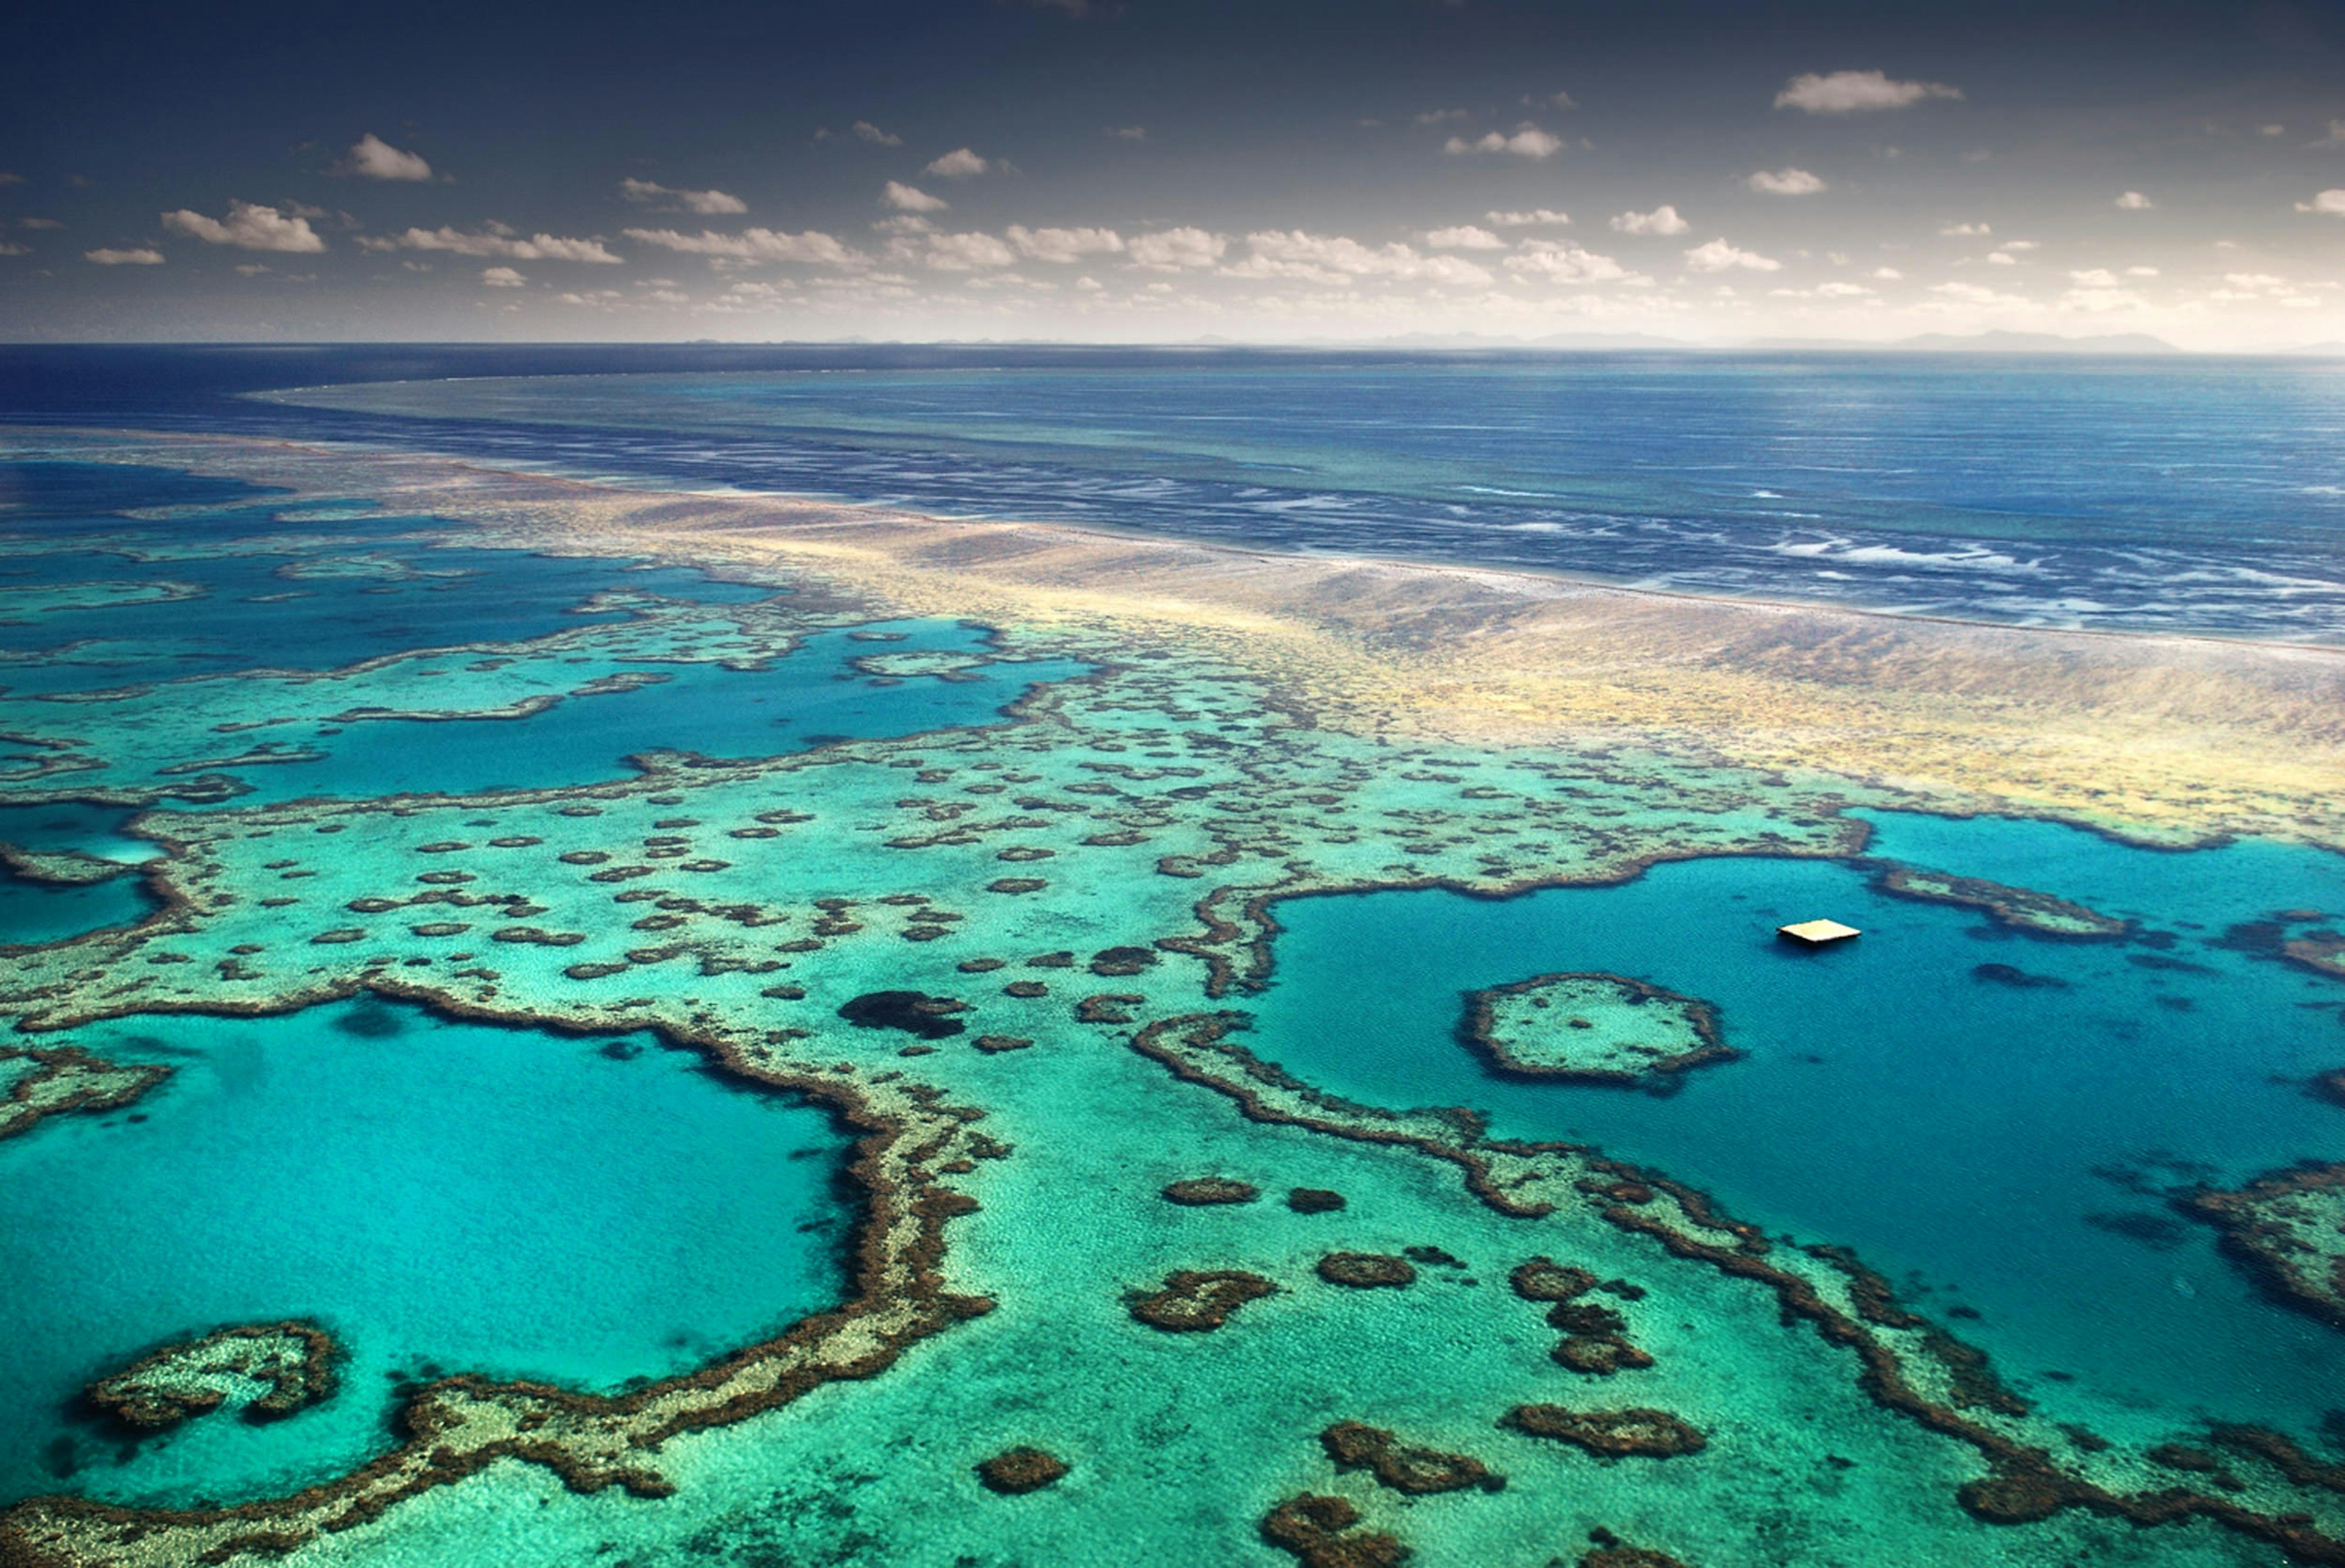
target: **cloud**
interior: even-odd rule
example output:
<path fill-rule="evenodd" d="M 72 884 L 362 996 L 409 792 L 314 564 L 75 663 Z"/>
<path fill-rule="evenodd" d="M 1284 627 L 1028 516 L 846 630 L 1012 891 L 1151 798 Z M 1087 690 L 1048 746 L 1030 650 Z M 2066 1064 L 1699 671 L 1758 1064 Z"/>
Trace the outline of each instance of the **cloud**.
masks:
<path fill-rule="evenodd" d="M 1931 292 L 1959 303 L 1996 308 L 2024 307 L 2031 303 L 2023 297 L 1999 293 L 1989 288 L 1963 282 L 1951 282 L 1932 286 Z"/>
<path fill-rule="evenodd" d="M 1820 193 L 1827 188 L 1826 182 L 1811 172 L 1796 167 L 1787 167 L 1780 170 L 1753 172 L 1745 182 L 1749 188 L 1759 193 L 1783 196 L 1801 196 Z"/>
<path fill-rule="evenodd" d="M 19 219 L 19 227 L 30 230 L 59 230 L 66 227 L 61 221 L 46 217 L 35 217 Z"/>
<path fill-rule="evenodd" d="M 1006 231 L 1009 241 L 1022 255 L 1033 260 L 1059 263 L 1072 263 L 1088 255 L 1122 253 L 1125 248 L 1122 238 L 1112 230 L 1101 228 L 1047 228 L 1030 230 L 1013 224 Z"/>
<path fill-rule="evenodd" d="M 1591 252 L 1575 245 L 1531 238 L 1524 242 L 1521 249 L 1504 263 L 1508 271 L 1521 278 L 1563 284 L 1609 282 L 1642 283 L 1648 280 L 1624 268 L 1611 257 Z"/>
<path fill-rule="evenodd" d="M 2126 276 L 2140 278 L 2153 278 L 2160 275 L 2160 270 L 2157 267 L 2136 265 L 2126 268 Z"/>
<path fill-rule="evenodd" d="M 2007 239 L 2000 243 L 1997 248 L 2013 252 L 2021 252 L 2031 251 L 2040 248 L 2040 242 L 2030 239 Z"/>
<path fill-rule="evenodd" d="M 2310 147 L 2345 147 L 2345 119 L 2332 119 L 2329 123 L 2326 134 L 2320 138 L 2305 145 Z"/>
<path fill-rule="evenodd" d="M 640 204 L 664 200 L 675 202 L 685 210 L 701 216 L 735 215 L 747 212 L 747 205 L 739 198 L 716 189 L 695 190 L 667 187 L 655 183 L 629 177 L 622 180 L 621 189 L 627 200 Z"/>
<path fill-rule="evenodd" d="M 1957 87 L 1937 83 L 1892 80 L 1880 70 L 1805 74 L 1793 77 L 1774 98 L 1775 108 L 1797 108 L 1811 114 L 1839 114 L 1901 108 L 1929 98 L 1961 99 L 1964 95 Z"/>
<path fill-rule="evenodd" d="M 161 253 L 150 248 L 99 248 L 85 252 L 86 258 L 94 263 L 105 266 L 135 265 L 143 266 L 162 265 L 166 259 Z"/>
<path fill-rule="evenodd" d="M 2298 202 L 2294 204 L 2296 212 L 2345 216 L 2345 189 L 2332 188 L 2320 191 L 2309 202 Z"/>
<path fill-rule="evenodd" d="M 336 167 L 336 172 L 381 180 L 398 181 L 426 181 L 434 177 L 431 166 L 421 156 L 391 147 L 372 132 L 366 133 L 349 148 L 344 159 Z"/>
<path fill-rule="evenodd" d="M 1461 120 L 1467 117 L 1467 111 L 1461 108 L 1449 108 L 1420 112 L 1413 116 L 1415 123 L 1421 126 L 1429 126 L 1454 120 Z"/>
<path fill-rule="evenodd" d="M 1875 291 L 1861 285 L 1834 280 L 1826 282 L 1811 288 L 1802 289 L 1781 288 L 1769 290 L 1769 298 L 1849 298 L 1875 297 Z"/>
<path fill-rule="evenodd" d="M 2287 286 L 2287 280 L 2278 275 L 2241 273 L 2225 274 L 2225 281 L 2234 288 L 2247 289 L 2278 288 Z"/>
<path fill-rule="evenodd" d="M 1684 253 L 1688 268 L 1691 270 L 1707 273 L 1721 272 L 1738 268 L 1767 272 L 1780 270 L 1781 263 L 1774 259 L 1734 247 L 1721 238 L 1689 249 Z"/>
<path fill-rule="evenodd" d="M 2154 207 L 2155 203 L 2143 193 L 2134 190 L 2127 190 L 2115 198 L 2114 205 L 2120 208 L 2129 210 L 2147 210 Z"/>
<path fill-rule="evenodd" d="M 2109 288 L 2120 287 L 2120 280 L 2116 274 L 2106 268 L 2090 268 L 2071 271 L 2068 275 L 2073 283 L 2088 288 Z"/>
<path fill-rule="evenodd" d="M 974 233 L 937 234 L 928 237 L 927 265 L 939 270 L 959 271 L 1007 268 L 1014 264 L 1016 255 L 1009 245 L 989 234 Z"/>
<path fill-rule="evenodd" d="M 1564 110 L 1574 109 L 1579 106 L 1568 92 L 1558 90 L 1542 99 L 1527 101 L 1541 102 Z"/>
<path fill-rule="evenodd" d="M 904 212 L 923 213 L 945 210 L 949 206 L 948 202 L 899 181 L 888 180 L 880 197 L 884 204 Z"/>
<path fill-rule="evenodd" d="M 1225 269 L 1230 277 L 1293 278 L 1329 285 L 1342 285 L 1362 278 L 1487 286 L 1493 276 L 1479 265 L 1454 257 L 1426 257 L 1401 242 L 1372 247 L 1345 237 L 1315 235 L 1303 230 L 1252 232 L 1245 238 L 1251 253 L 1247 260 Z"/>
<path fill-rule="evenodd" d="M 1122 126 L 1112 126 L 1105 129 L 1104 134 L 1112 138 L 1137 141 L 1146 140 L 1147 132 L 1142 126 L 1133 125 Z"/>
<path fill-rule="evenodd" d="M 902 145 L 902 137 L 886 131 L 868 120 L 857 120 L 851 126 L 852 134 L 864 142 L 878 146 L 894 147 Z"/>
<path fill-rule="evenodd" d="M 1898 268 L 1883 266 L 1875 269 L 1869 275 L 1878 280 L 1892 281 L 1902 281 L 1904 276 Z"/>
<path fill-rule="evenodd" d="M 25 183 L 25 177 L 11 171 L 0 170 L 0 187 L 13 186 Z"/>
<path fill-rule="evenodd" d="M 523 275 L 513 268 L 502 266 L 483 268 L 482 278 L 484 285 L 492 288 L 509 288 L 524 287 L 527 280 Z"/>
<path fill-rule="evenodd" d="M 989 161 L 966 146 L 937 157 L 925 167 L 924 173 L 939 177 L 959 178 L 973 177 L 986 173 L 991 166 Z"/>
<path fill-rule="evenodd" d="M 1426 244 L 1436 248 L 1489 250 L 1507 248 L 1507 242 L 1493 233 L 1473 225 L 1461 225 L 1428 231 L 1425 237 Z"/>
<path fill-rule="evenodd" d="M 32 249 L 28 247 L 0 239 L 0 256 L 15 257 L 30 254 Z"/>
<path fill-rule="evenodd" d="M 1985 223 L 1961 222 L 1942 227 L 1938 231 L 1941 236 L 1947 237 L 1966 238 L 1989 236 L 1992 232 L 1991 226 Z"/>
<path fill-rule="evenodd" d="M 463 233 L 447 225 L 431 231 L 411 227 L 396 237 L 361 241 L 362 248 L 378 252 L 395 248 L 453 253 L 471 257 L 528 260 L 556 260 L 619 265 L 623 258 L 608 250 L 599 239 L 565 238 L 542 233 L 524 238 L 502 225 L 492 223 L 477 233 Z"/>
<path fill-rule="evenodd" d="M 1227 249 L 1227 238 L 1193 227 L 1182 227 L 1135 237 L 1127 243 L 1127 251 L 1133 264 L 1153 271 L 1212 267 L 1217 263 Z"/>
<path fill-rule="evenodd" d="M 1997 250 L 1988 254 L 1985 258 L 1988 264 L 2006 267 L 2018 265 L 2017 258 L 2002 250 Z"/>
<path fill-rule="evenodd" d="M 1556 209 L 1541 207 L 1525 210 L 1494 210 L 1486 214 L 1486 219 L 1496 227 L 1536 227 L 1569 225 L 1571 220 L 1568 213 Z"/>
<path fill-rule="evenodd" d="M 2057 309 L 2096 313 L 2147 308 L 2148 301 L 2137 292 L 2120 288 L 2086 287 L 2069 289 L 2057 301 Z"/>
<path fill-rule="evenodd" d="M 311 229 L 306 217 L 289 216 L 273 207 L 232 199 L 226 220 L 217 220 L 186 208 L 165 213 L 160 217 L 165 229 L 212 243 L 253 250 L 294 253 L 314 253 L 325 250 L 324 241 Z"/>
<path fill-rule="evenodd" d="M 1672 236 L 1688 232 L 1690 224 L 1680 216 L 1672 205 L 1664 205 L 1649 213 L 1627 212 L 1616 215 L 1609 221 L 1609 227 L 1617 232 L 1638 236 Z"/>
<path fill-rule="evenodd" d="M 673 229 L 624 229 L 627 238 L 664 249 L 725 259 L 756 262 L 798 262 L 843 267 L 856 265 L 866 259 L 827 233 L 810 230 L 797 235 L 755 227 L 735 236 L 705 229 L 699 235 L 686 235 Z"/>
<path fill-rule="evenodd" d="M 1508 154 L 1537 159 L 1545 159 L 1562 147 L 1560 138 L 1527 123 L 1511 135 L 1492 131 L 1472 141 L 1459 137 L 1451 137 L 1444 146 L 1449 155 L 1486 154 Z"/>

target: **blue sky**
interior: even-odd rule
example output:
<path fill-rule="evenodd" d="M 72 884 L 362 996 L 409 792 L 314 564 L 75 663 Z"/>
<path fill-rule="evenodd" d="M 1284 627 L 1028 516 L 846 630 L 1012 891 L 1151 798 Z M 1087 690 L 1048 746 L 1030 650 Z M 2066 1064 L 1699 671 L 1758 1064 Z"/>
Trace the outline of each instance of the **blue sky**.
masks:
<path fill-rule="evenodd" d="M 1223 5 L 940 2 L 888 5 L 448 6 L 22 7 L 0 26 L 0 336 L 11 339 L 1000 339 L 1284 340 L 1431 333 L 1886 337 L 1936 330 L 2153 331 L 2198 348 L 2251 348 L 2345 337 L 2345 5 L 1835 5 L 1392 0 Z"/>

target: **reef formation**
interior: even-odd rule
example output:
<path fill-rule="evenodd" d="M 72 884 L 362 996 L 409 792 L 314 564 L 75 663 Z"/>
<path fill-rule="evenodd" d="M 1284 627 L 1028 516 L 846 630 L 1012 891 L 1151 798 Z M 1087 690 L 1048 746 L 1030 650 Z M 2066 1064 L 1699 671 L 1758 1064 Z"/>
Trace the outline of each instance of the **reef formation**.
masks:
<path fill-rule="evenodd" d="M 1722 1042 L 1716 1010 L 1706 1003 L 1631 978 L 1599 973 L 1556 973 L 1467 993 L 1459 1037 L 1497 1071 L 1509 1076 L 1667 1091 L 1676 1087 L 1676 1076 L 1694 1068 L 1733 1059 L 1736 1053 Z"/>
<path fill-rule="evenodd" d="M 19 953 L 0 976 L 0 1007 L 36 1039 L 135 1016 L 276 1014 L 368 993 L 469 1017 L 593 1035 L 646 1031 L 739 1084 L 797 1091 L 855 1130 L 852 1290 L 838 1306 L 645 1386 L 607 1395 L 460 1371 L 402 1395 L 394 1437 L 350 1472 L 287 1494 L 177 1509 L 41 1496 L 0 1513 L 0 1557 L 55 1564 L 215 1563 L 316 1547 L 355 1558 L 466 1538 L 477 1509 L 605 1509 L 560 1496 L 619 1491 L 653 1507 L 593 1516 L 614 1535 L 685 1519 L 728 1542 L 787 1519 L 791 1551 L 836 1548 L 820 1506 L 776 1507 L 776 1476 L 835 1474 L 838 1431 L 880 1434 L 858 1541 L 906 1558 L 980 1542 L 940 1497 L 1034 1513 L 1084 1505 L 1101 1477 L 1190 1489 L 1167 1520 L 1256 1521 L 1264 1542 L 1309 1563 L 1486 1559 L 1497 1541 L 1576 1556 L 1603 1520 L 1693 1562 L 1753 1560 L 1743 1486 L 1861 1449 L 1865 1506 L 1814 1502 L 1792 1551 L 1821 1563 L 1994 1555 L 2058 1563 L 2145 1525 L 2345 1563 L 2345 1487 L 2289 1439 L 2240 1427 L 2159 1434 L 2221 1459 L 2216 1472 L 2160 1468 L 2143 1443 L 2082 1439 L 1851 1257 L 1737 1221 L 1693 1188 L 1581 1145 L 1499 1139 L 1468 1109 L 1364 1107 L 1329 1095 L 1247 1047 L 1245 1001 L 1270 986 L 1281 904 L 1369 889 L 1447 887 L 1479 896 L 1621 880 L 1666 859 L 1738 855 L 1849 859 L 1867 836 L 1851 804 L 1916 803 L 1894 784 L 1796 771 L 1648 730 L 1520 744 L 1382 723 L 1377 689 L 1318 637 L 1227 610 L 1162 620 L 1048 582 L 1017 603 L 988 578 L 983 659 L 858 654 L 885 694 L 1053 660 L 1051 678 L 996 710 L 884 738 L 635 753 L 616 774 L 428 793 L 292 796 L 253 781 L 310 766 L 235 737 L 299 723 L 325 748 L 376 723 L 536 725 L 578 704 L 637 701 L 604 681 L 632 658 L 685 683 L 768 666 L 822 635 L 881 631 L 948 601 L 909 531 L 886 561 L 824 522 L 791 548 L 662 530 L 697 501 L 606 502 L 601 491 L 389 460 L 357 471 L 305 454 L 170 446 L 180 456 L 330 494 L 430 495 L 480 538 L 561 555 L 659 551 L 792 592 L 728 609 L 613 592 L 603 623 L 282 677 L 182 681 L 59 703 L 9 700 L 25 756 L 1 782 L 10 801 L 91 800 L 137 812 L 161 906 L 144 921 Z M 1490 992 L 1490 1036 L 1524 1069 L 1670 1076 L 1660 1063 L 1724 1047 L 1707 1006 L 1620 976 L 1553 974 Z M 1232 1411 L 1289 1444 L 1284 1462 L 1232 1451 L 1210 1430 Z M 1168 1392 L 1142 1416 L 1100 1370 L 1122 1359 Z M 1673 1502 L 1633 1521 L 1619 1512 L 1650 1459 Z M 1079 1482 L 1022 1505 L 986 1498 L 1051 1484 L 1054 1452 L 1079 1456 Z M 2187 841 L 2218 820 L 2159 807 L 2143 833 Z M 2269 820 L 2232 778 L 2223 823 Z M 1738 1419 L 1793 1397 L 1819 1423 Z M 1590 1563 L 1677 1560 L 1600 1540 Z M 1483 1290 L 1463 1259 L 1526 1260 Z M 1599 1503 L 1571 1483 L 1616 1459 Z M 1150 1476 L 1110 1462 L 1162 1442 Z M 754 1471 L 736 1512 L 710 1501 Z M 1059 1431 L 1030 1427 L 1045 1393 Z"/>

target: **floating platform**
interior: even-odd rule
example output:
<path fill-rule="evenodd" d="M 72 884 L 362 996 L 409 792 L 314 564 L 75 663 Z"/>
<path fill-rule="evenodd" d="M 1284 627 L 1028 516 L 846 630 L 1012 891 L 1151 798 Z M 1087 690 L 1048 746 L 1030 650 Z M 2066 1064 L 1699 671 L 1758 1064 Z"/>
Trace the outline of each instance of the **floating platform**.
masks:
<path fill-rule="evenodd" d="M 1779 937 L 1814 946 L 1821 946 L 1850 939 L 1862 935 L 1860 929 L 1829 919 L 1821 918 L 1780 926 L 1777 933 Z"/>

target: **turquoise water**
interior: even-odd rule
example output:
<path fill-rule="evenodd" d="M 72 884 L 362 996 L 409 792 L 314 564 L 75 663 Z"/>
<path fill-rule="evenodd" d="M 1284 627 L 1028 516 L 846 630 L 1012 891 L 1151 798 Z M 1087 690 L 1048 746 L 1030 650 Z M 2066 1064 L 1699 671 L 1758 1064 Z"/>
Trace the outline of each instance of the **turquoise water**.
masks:
<path fill-rule="evenodd" d="M 2202 1229 L 2169 1216 L 2157 1191 L 2201 1179 L 2228 1183 L 2335 1148 L 2345 1114 L 2303 1092 L 2308 1075 L 2345 1064 L 2345 985 L 2212 945 L 2228 926 L 2295 905 L 2345 911 L 2345 858 L 2257 842 L 2185 855 L 2140 850 L 2048 823 L 1879 814 L 1875 853 L 1934 867 L 2047 888 L 2174 936 L 2112 946 L 2004 936 L 1972 912 L 1883 897 L 1844 864 L 1733 858 L 1666 865 L 1619 888 L 1553 890 L 1500 903 L 1424 891 L 1314 898 L 1280 905 L 1274 986 L 1257 1004 L 1256 1049 L 1317 1086 L 1374 1104 L 1467 1104 L 1490 1111 L 1498 1135 L 1589 1140 L 1716 1194 L 1732 1213 L 1802 1239 L 1851 1245 L 2053 1411 L 2076 1408 L 2112 1437 L 2164 1432 L 2190 1411 L 2311 1432 L 2345 1400 L 2345 1342 L 2329 1327 L 2258 1299 Z M 1715 1002 L 1741 1060 L 1697 1072 L 1675 1097 L 1496 1079 L 1454 1037 L 1462 990 L 1555 969 L 1609 969 Z M 1773 926 L 1821 914 L 1863 927 L 1860 941 L 1813 953 L 1777 943 Z M 2057 983 L 2018 986 L 1976 976 L 1985 963 Z"/>
<path fill-rule="evenodd" d="M 533 1377 L 599 1391 L 685 1371 L 842 1299 L 850 1212 L 836 1186 L 848 1140 L 824 1114 L 794 1098 L 736 1086 L 639 1036 L 611 1042 L 459 1023 L 366 998 L 270 1019 L 151 1018 L 78 1031 L 72 1041 L 118 1059 L 170 1062 L 178 1072 L 126 1113 L 61 1118 L 0 1148 L 0 1501 L 64 1488 L 107 1499 L 170 1502 L 263 1495 L 334 1475 L 388 1445 L 396 1382 L 444 1371 Z M 255 1426 L 223 1411 L 135 1444 L 67 1410 L 85 1383 L 155 1347 L 226 1324 L 299 1316 L 320 1320 L 349 1352 L 338 1394 L 281 1422 Z"/>
<path fill-rule="evenodd" d="M 626 757 L 664 749 L 732 759 L 779 755 L 848 739 L 894 738 L 939 729 L 986 724 L 1035 683 L 1081 676 L 1089 667 L 1071 661 L 1006 662 L 974 668 L 969 680 L 946 682 L 921 675 L 890 685 L 848 668 L 847 661 L 878 652 L 938 652 L 980 659 L 987 652 L 983 629 L 934 621 L 880 623 L 855 630 L 901 636 L 902 642 L 859 642 L 846 630 L 809 634 L 797 649 L 760 669 L 735 670 L 715 663 L 594 662 L 575 671 L 580 681 L 616 671 L 638 671 L 668 676 L 662 683 L 598 696 L 569 696 L 552 708 L 523 719 L 379 720 L 271 728 L 269 739 L 324 753 L 316 760 L 226 769 L 252 786 L 225 804 L 238 807 L 314 796 L 371 798 L 403 793 L 465 793 L 587 784 L 630 776 Z"/>

